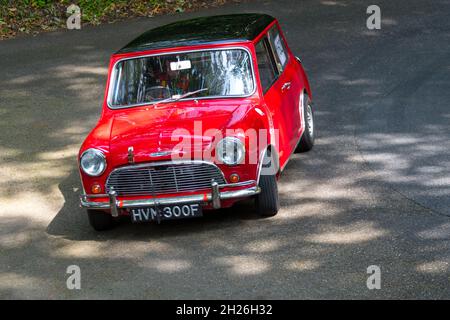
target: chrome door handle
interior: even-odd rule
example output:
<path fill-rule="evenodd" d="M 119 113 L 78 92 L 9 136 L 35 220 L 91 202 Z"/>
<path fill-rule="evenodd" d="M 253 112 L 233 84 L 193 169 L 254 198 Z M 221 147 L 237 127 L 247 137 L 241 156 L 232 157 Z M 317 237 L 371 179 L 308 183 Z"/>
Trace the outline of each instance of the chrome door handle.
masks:
<path fill-rule="evenodd" d="M 289 90 L 291 86 L 291 82 L 287 82 L 283 84 L 281 88 L 282 91 Z"/>

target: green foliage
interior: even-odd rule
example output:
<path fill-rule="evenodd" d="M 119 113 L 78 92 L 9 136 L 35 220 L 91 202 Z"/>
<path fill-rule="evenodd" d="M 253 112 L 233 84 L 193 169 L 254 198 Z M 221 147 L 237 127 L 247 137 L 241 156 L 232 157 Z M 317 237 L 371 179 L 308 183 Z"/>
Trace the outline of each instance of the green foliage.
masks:
<path fill-rule="evenodd" d="M 104 22 L 111 22 L 126 19 L 130 17 L 149 16 L 168 13 L 181 12 L 215 4 L 222 4 L 230 0 L 0 0 L 0 39 L 13 37 L 18 33 L 36 33 L 43 30 L 54 30 L 60 28 L 65 28 L 65 22 L 67 18 L 67 7 L 72 4 L 80 6 L 82 23 L 89 24 L 98 24 Z"/>
<path fill-rule="evenodd" d="M 23 0 L 23 3 L 26 5 L 31 6 L 37 8 L 43 8 L 47 7 L 51 4 L 57 1 L 47 0 Z"/>
<path fill-rule="evenodd" d="M 103 16 L 108 9 L 114 4 L 126 3 L 126 1 L 116 0 L 78 0 L 77 5 L 81 8 L 83 16 L 86 20 L 91 21 L 98 18 Z"/>

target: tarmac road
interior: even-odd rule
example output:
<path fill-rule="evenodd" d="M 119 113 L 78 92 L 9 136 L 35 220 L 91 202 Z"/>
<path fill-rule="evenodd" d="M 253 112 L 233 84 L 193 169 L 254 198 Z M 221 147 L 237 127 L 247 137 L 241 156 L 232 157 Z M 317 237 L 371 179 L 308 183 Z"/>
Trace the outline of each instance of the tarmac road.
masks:
<path fill-rule="evenodd" d="M 0 292 L 0 298 L 287 298 L 450 298 L 450 63 L 450 2 L 442 0 L 428 1 L 376 1 L 382 11 L 382 30 L 367 30 L 366 23 L 368 1 L 283 1 L 248 1 L 200 12 L 135 20 L 95 27 L 84 27 L 79 31 L 61 31 L 0 42 Z M 274 219 L 257 219 L 249 203 L 210 214 L 202 219 L 157 225 L 134 225 L 126 223 L 110 232 L 98 233 L 91 230 L 83 210 L 78 207 L 79 182 L 76 160 L 77 150 L 99 115 L 110 54 L 146 29 L 172 21 L 195 16 L 239 12 L 267 12 L 279 18 L 291 47 L 302 59 L 310 78 L 316 110 L 317 144 L 312 152 L 293 156 L 280 181 L 281 211 Z M 77 264 L 81 269 L 81 290 L 67 290 L 66 285 L 66 267 Z M 369 265 L 381 266 L 381 290 L 369 290 L 366 285 Z"/>

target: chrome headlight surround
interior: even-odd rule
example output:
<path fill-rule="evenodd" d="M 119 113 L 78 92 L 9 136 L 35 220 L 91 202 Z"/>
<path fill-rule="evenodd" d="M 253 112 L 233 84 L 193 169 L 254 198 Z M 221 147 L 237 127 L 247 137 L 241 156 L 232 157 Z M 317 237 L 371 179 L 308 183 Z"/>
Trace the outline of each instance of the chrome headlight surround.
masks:
<path fill-rule="evenodd" d="M 228 165 L 236 165 L 242 163 L 245 159 L 245 147 L 242 141 L 235 137 L 225 137 L 224 139 L 220 140 L 216 146 L 216 157 L 219 162 Z"/>
<path fill-rule="evenodd" d="M 80 158 L 80 166 L 84 173 L 90 176 L 96 177 L 101 175 L 106 169 L 107 164 L 106 163 L 106 158 L 103 152 L 97 149 L 91 148 L 83 152 Z"/>

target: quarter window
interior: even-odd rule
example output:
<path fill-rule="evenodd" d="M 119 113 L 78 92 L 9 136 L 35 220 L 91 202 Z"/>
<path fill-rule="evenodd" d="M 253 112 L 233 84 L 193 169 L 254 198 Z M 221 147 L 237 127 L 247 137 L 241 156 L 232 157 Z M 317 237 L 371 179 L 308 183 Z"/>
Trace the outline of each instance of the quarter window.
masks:
<path fill-rule="evenodd" d="M 278 27 L 275 25 L 269 30 L 268 35 L 270 44 L 273 50 L 278 69 L 281 73 L 282 72 L 287 62 L 288 58 L 288 56 L 286 46 L 284 40 L 280 34 Z"/>

